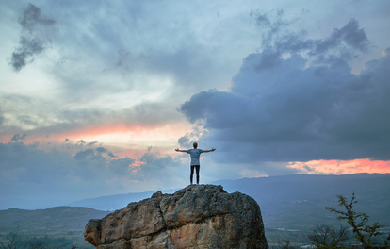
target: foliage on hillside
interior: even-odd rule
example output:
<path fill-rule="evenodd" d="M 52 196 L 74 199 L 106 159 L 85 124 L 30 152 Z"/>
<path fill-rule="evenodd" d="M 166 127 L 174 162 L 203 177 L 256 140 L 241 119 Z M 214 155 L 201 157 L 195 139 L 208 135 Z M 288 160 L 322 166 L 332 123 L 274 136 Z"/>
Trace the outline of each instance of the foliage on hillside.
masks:
<path fill-rule="evenodd" d="M 108 212 L 89 208 L 61 207 L 33 210 L 28 210 L 12 208 L 5 210 L 0 210 L 0 241 L 5 245 L 10 245 L 12 237 L 18 243 L 17 247 L 10 248 L 41 248 L 46 245 L 44 248 L 72 248 L 73 245 L 79 249 L 84 248 L 94 248 L 84 241 L 83 232 L 85 225 L 90 219 L 103 218 Z"/>

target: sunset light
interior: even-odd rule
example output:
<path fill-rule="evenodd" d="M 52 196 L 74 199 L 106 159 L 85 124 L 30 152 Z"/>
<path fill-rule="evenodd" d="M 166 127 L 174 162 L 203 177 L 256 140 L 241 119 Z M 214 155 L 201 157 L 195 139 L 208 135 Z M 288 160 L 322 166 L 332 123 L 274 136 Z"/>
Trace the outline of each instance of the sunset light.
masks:
<path fill-rule="evenodd" d="M 378 174 L 390 174 L 390 161 L 374 160 L 367 159 L 339 160 L 314 160 L 306 162 L 293 162 L 289 163 L 288 167 L 292 168 L 299 169 L 303 172 L 307 172 L 309 174 L 357 174 L 361 173 Z"/>

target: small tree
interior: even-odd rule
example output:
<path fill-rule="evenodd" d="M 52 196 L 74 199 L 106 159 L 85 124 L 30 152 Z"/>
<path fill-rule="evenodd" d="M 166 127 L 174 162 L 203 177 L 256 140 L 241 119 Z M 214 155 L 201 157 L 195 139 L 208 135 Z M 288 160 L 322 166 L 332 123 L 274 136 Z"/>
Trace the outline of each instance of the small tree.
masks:
<path fill-rule="evenodd" d="M 35 242 L 29 242 L 29 249 L 43 249 L 47 247 L 49 243 L 47 242 L 42 241 L 39 241 Z"/>
<path fill-rule="evenodd" d="M 307 234 L 308 239 L 312 241 L 312 245 L 313 243 L 317 248 L 323 246 L 333 248 L 340 246 L 341 242 L 346 241 L 349 239 L 348 231 L 348 227 L 340 225 L 339 229 L 333 227 L 333 225 L 325 224 L 321 224 L 311 229 L 311 233 Z"/>
<path fill-rule="evenodd" d="M 6 238 L 8 242 L 9 243 L 5 244 L 4 243 L 0 241 L 0 243 L 3 249 L 16 249 L 18 244 L 20 243 L 21 239 L 18 235 L 19 227 L 19 225 L 18 225 L 15 231 L 8 234 Z"/>
<path fill-rule="evenodd" d="M 326 207 L 327 210 L 340 214 L 337 218 L 339 220 L 347 220 L 348 224 L 352 226 L 352 230 L 356 239 L 362 243 L 363 248 L 371 248 L 374 243 L 371 242 L 372 237 L 375 237 L 383 234 L 377 230 L 380 228 L 385 226 L 376 222 L 371 226 L 367 225 L 369 217 L 366 213 L 356 212 L 353 209 L 353 204 L 357 203 L 354 192 L 353 193 L 350 202 L 347 201 L 347 198 L 341 195 L 337 195 L 338 201 L 338 206 L 343 207 L 347 210 L 345 211 L 339 210 L 332 207 Z"/>

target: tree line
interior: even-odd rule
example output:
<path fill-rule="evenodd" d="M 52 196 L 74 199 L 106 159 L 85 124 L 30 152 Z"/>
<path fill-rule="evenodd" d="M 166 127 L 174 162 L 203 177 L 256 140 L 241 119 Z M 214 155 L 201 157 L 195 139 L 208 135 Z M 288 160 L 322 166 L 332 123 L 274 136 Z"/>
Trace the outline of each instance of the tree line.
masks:
<path fill-rule="evenodd" d="M 36 237 L 25 239 L 19 234 L 19 226 L 14 230 L 16 231 L 11 232 L 6 236 L 0 240 L 0 248 L 3 249 L 80 249 L 73 245 L 73 241 L 70 240 L 64 237 L 59 237 L 55 238 L 49 237 L 46 235 L 42 237 Z"/>

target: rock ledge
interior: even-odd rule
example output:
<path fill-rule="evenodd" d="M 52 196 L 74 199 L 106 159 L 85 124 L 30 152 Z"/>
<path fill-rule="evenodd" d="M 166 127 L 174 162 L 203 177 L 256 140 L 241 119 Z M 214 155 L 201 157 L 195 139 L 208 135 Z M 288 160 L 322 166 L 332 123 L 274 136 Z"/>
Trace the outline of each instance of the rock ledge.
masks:
<path fill-rule="evenodd" d="M 101 220 L 90 220 L 85 229 L 84 238 L 98 249 L 133 249 L 138 248 L 151 249 L 202 248 L 268 248 L 260 209 L 256 202 L 250 196 L 237 192 L 229 194 L 220 186 L 210 185 L 191 185 L 172 194 L 164 194 L 159 191 L 153 194 L 151 198 L 129 204 L 124 208 L 109 214 Z"/>

